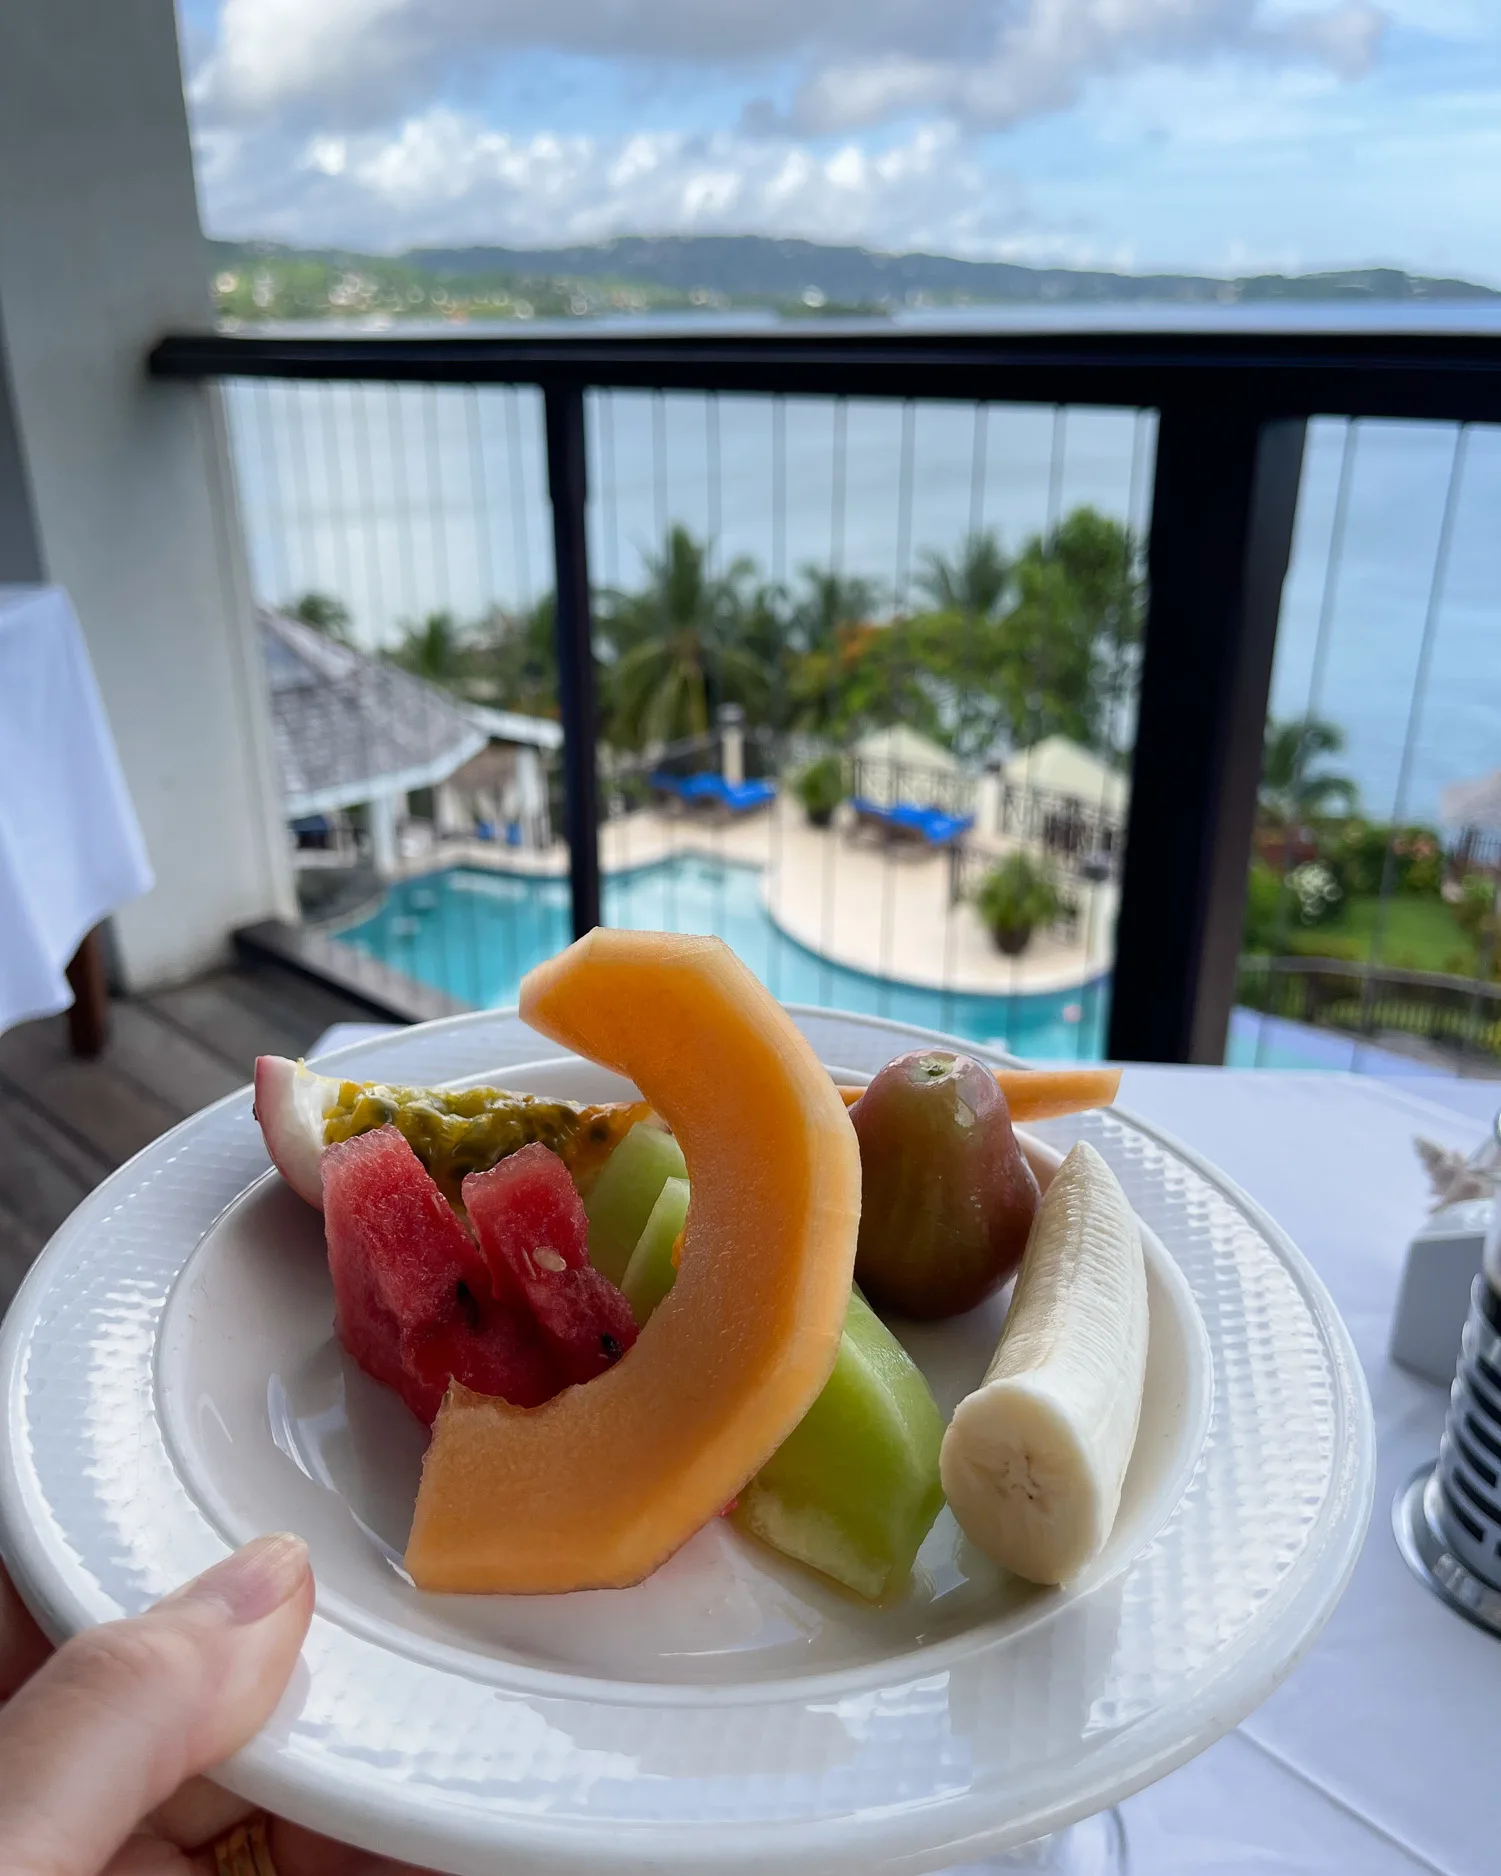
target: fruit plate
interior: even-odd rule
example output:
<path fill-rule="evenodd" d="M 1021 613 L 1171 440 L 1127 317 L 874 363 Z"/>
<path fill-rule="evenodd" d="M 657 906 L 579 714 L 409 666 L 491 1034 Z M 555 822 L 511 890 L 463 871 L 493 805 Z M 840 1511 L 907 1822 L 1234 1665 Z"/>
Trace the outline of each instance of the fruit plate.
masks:
<path fill-rule="evenodd" d="M 333 1343 L 319 1220 L 271 1175 L 243 1091 L 190 1120 L 121 1169 L 63 1227 L 27 1279 L 0 1336 L 7 1445 L 0 1452 L 0 1532 L 21 1590 L 56 1636 L 140 1608 L 260 1528 L 296 1527 L 310 1538 L 320 1593 L 299 1672 L 270 1725 L 222 1776 L 255 1801 L 354 1842 L 455 1872 L 922 1871 L 1007 1848 L 1113 1803 L 1211 1742 L 1268 1693 L 1314 1636 L 1344 1587 L 1368 1518 L 1374 1468 L 1369 1408 L 1348 1336 L 1302 1256 L 1252 1203 L 1196 1156 L 1116 1109 L 1032 1129 L 1040 1161 L 1087 1137 L 1113 1164 L 1146 1230 L 1152 1324 L 1143 1426 L 1115 1534 L 1087 1578 L 1061 1592 L 1010 1581 L 970 1553 L 946 1512 L 932 1531 L 907 1594 L 878 1610 L 857 1603 L 716 1522 L 638 1589 L 554 1598 L 425 1597 L 398 1567 L 424 1435 L 402 1406 L 346 1363 Z M 327 1059 L 351 1075 L 414 1083 L 481 1078 L 594 1100 L 623 1091 L 616 1078 L 547 1046 L 511 1013 L 488 1013 L 415 1028 Z M 868 1019 L 794 1010 L 822 1061 L 856 1081 L 931 1034 Z M 993 1343 L 998 1311 L 903 1333 L 945 1408 L 978 1376 Z"/>

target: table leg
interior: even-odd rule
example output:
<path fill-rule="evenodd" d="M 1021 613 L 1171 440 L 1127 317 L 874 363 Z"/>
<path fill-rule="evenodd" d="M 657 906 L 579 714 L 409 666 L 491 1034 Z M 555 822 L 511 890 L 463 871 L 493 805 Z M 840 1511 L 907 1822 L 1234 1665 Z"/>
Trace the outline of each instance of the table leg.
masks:
<path fill-rule="evenodd" d="M 108 1035 L 108 997 L 103 946 L 99 927 L 95 927 L 85 935 L 65 971 L 75 1000 L 67 1013 L 70 1045 L 73 1053 L 81 1057 L 96 1057 L 104 1048 Z"/>

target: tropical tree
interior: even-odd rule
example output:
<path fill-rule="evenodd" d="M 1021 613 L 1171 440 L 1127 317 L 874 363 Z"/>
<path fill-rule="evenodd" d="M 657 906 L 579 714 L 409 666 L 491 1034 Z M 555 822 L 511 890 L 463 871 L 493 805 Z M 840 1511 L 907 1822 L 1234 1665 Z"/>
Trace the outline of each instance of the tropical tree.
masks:
<path fill-rule="evenodd" d="M 1027 542 L 1013 569 L 1016 601 L 1000 622 L 993 650 L 993 679 L 1017 741 L 1027 743 L 1058 733 L 1113 754 L 1124 700 L 1130 690 L 1141 637 L 1142 590 L 1138 550 L 1127 528 L 1086 505 L 1073 510 L 1049 536 L 1034 536 Z"/>
<path fill-rule="evenodd" d="M 935 550 L 924 550 L 915 583 L 940 611 L 985 616 L 995 612 L 1005 594 L 1011 569 L 992 530 L 968 533 L 952 559 Z"/>
<path fill-rule="evenodd" d="M 406 625 L 400 644 L 386 654 L 388 661 L 413 674 L 435 684 L 457 689 L 466 673 L 464 636 L 451 611 L 439 610 L 428 613 L 420 622 Z"/>
<path fill-rule="evenodd" d="M 799 570 L 803 590 L 792 606 L 788 623 L 788 636 L 798 652 L 831 652 L 842 633 L 867 624 L 880 603 L 880 588 L 874 580 L 848 575 L 808 563 Z"/>
<path fill-rule="evenodd" d="M 793 668 L 790 698 L 793 727 L 843 743 L 870 729 L 900 722 L 937 738 L 943 727 L 935 680 L 922 662 L 922 653 L 907 621 L 882 625 L 867 623 L 841 624 L 835 627 L 828 647 L 803 653 Z"/>
<path fill-rule="evenodd" d="M 558 709 L 555 631 L 555 596 L 548 592 L 530 608 L 514 614 L 495 609 L 480 631 L 481 644 L 475 658 L 478 674 L 502 706 L 533 715 L 555 715 Z"/>
<path fill-rule="evenodd" d="M 706 548 L 682 524 L 674 524 L 661 550 L 647 559 L 647 583 L 638 593 L 607 595 L 602 606 L 609 657 L 605 674 L 611 739 L 619 746 L 634 748 L 707 733 L 718 705 L 737 701 L 758 719 L 763 713 L 769 687 L 764 666 L 746 650 L 739 636 L 751 563 L 738 561 L 721 577 L 709 575 Z"/>
<path fill-rule="evenodd" d="M 1340 754 L 1345 748 L 1345 734 L 1334 722 L 1307 715 L 1301 719 L 1268 720 L 1264 742 L 1262 774 L 1258 800 L 1262 817 L 1275 827 L 1297 828 L 1312 820 L 1355 812 L 1359 791 L 1350 776 L 1323 767 L 1324 758 Z"/>
<path fill-rule="evenodd" d="M 313 590 L 309 590 L 282 608 L 286 613 L 339 643 L 347 645 L 351 643 L 351 616 L 347 607 L 336 597 Z"/>

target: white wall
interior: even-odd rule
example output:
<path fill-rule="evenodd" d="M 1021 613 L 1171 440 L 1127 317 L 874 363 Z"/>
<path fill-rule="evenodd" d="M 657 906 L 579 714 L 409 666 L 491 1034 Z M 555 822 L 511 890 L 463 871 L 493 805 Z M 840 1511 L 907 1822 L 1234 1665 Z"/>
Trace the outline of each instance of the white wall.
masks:
<path fill-rule="evenodd" d="M 203 328 L 210 320 L 208 263 L 198 221 L 171 0 L 51 0 L 6 8 L 0 34 L 0 339 L 8 353 L 11 395 L 45 575 L 68 589 L 80 615 L 158 881 L 155 891 L 118 914 L 117 934 L 126 977 L 136 987 L 189 974 L 222 957 L 233 926 L 292 907 L 291 879 L 271 758 L 269 721 L 219 397 L 211 388 L 150 383 L 143 371 L 147 350 L 165 330 Z"/>

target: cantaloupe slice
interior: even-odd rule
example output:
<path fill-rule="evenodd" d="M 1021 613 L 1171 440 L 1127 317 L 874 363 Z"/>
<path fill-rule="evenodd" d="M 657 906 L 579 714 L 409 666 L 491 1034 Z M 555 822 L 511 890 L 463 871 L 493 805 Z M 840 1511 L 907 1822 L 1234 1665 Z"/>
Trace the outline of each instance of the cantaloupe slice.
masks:
<path fill-rule="evenodd" d="M 405 1564 L 418 1587 L 434 1591 L 549 1592 L 630 1585 L 642 1579 L 735 1497 L 801 1420 L 833 1370 L 850 1293 L 861 1199 L 856 1136 L 838 1092 L 789 1017 L 720 939 L 598 929 L 529 974 L 521 988 L 522 1019 L 553 1039 L 631 1078 L 683 1145 L 693 1194 L 676 1283 L 629 1353 L 600 1377 L 527 1412 L 454 1386 L 440 1412 L 424 1468 Z"/>
<path fill-rule="evenodd" d="M 1111 1105 L 1118 1091 L 1121 1073 L 1120 1068 L 1092 1067 L 1072 1069 L 995 1070 L 995 1079 L 1005 1095 L 1013 1122 L 1040 1120 Z M 846 1106 L 853 1106 L 864 1092 L 863 1087 L 842 1085 L 839 1090 Z"/>

